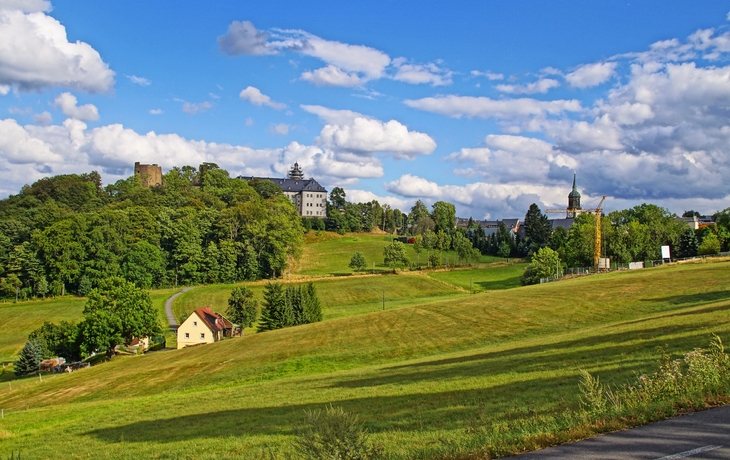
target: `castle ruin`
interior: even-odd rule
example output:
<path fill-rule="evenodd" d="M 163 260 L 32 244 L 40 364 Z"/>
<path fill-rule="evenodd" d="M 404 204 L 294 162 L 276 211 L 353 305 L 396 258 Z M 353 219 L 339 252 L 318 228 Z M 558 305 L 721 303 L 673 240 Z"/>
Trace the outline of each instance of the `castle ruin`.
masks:
<path fill-rule="evenodd" d="M 141 164 L 139 162 L 135 162 L 134 171 L 135 176 L 139 176 L 141 183 L 144 187 L 156 187 L 162 185 L 162 172 L 161 167 L 156 164 L 149 165 Z"/>

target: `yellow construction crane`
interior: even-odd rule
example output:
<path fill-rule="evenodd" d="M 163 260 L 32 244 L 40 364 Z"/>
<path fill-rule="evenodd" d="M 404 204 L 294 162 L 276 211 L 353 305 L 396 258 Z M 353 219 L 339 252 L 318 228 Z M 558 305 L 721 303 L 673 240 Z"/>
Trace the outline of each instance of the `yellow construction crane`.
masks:
<path fill-rule="evenodd" d="M 601 257 L 602 242 L 601 227 L 601 219 L 603 210 L 603 206 L 606 196 L 603 195 L 597 207 L 588 209 L 575 208 L 559 209 L 550 209 L 546 210 L 546 213 L 566 213 L 566 218 L 575 217 L 581 213 L 594 213 L 596 218 L 596 225 L 594 249 L 594 267 L 597 272 L 599 269 L 599 261 Z"/>

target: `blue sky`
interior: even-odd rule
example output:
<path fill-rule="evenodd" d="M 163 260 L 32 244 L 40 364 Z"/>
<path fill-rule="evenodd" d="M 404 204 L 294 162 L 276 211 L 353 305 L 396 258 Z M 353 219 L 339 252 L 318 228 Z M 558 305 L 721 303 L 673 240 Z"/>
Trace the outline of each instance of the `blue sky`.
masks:
<path fill-rule="evenodd" d="M 574 170 L 587 204 L 607 195 L 608 210 L 651 201 L 679 213 L 690 208 L 709 213 L 730 206 L 730 34 L 729 7 L 726 2 L 597 2 L 563 1 L 422 2 L 389 1 L 304 3 L 291 1 L 245 2 L 50 2 L 42 0 L 0 0 L 0 196 L 17 193 L 21 186 L 48 175 L 99 170 L 106 183 L 131 175 L 134 160 L 170 167 L 213 161 L 235 174 L 281 176 L 294 160 L 327 187 L 342 186 L 352 201 L 377 200 L 407 211 L 416 199 L 454 202 L 459 215 L 480 218 L 521 217 L 532 201 L 546 207 L 564 206 Z"/>

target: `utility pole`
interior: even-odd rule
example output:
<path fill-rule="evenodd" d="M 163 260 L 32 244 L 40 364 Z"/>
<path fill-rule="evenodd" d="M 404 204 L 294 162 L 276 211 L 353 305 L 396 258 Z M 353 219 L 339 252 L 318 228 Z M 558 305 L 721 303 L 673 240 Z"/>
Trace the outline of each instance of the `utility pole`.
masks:
<path fill-rule="evenodd" d="M 474 294 L 473 293 L 472 282 L 472 277 L 470 277 L 470 295 Z"/>
<path fill-rule="evenodd" d="M 382 304 L 382 309 L 384 312 L 385 302 L 385 292 L 383 289 Z"/>

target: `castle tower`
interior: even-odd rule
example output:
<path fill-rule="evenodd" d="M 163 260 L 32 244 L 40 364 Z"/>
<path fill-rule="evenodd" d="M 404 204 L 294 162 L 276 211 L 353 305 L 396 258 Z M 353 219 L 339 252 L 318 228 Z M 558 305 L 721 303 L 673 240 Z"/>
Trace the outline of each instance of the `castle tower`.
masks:
<path fill-rule="evenodd" d="M 579 212 L 576 211 L 581 210 L 580 200 L 581 196 L 577 189 L 576 182 L 576 175 L 574 172 L 573 186 L 571 191 L 568 196 L 568 207 L 566 217 L 569 218 L 575 218 Z"/>
<path fill-rule="evenodd" d="M 148 187 L 157 187 L 162 185 L 162 172 L 161 167 L 156 164 L 148 165 L 140 164 L 140 162 L 135 162 L 134 169 L 134 174 L 140 178 L 141 186 Z"/>
<path fill-rule="evenodd" d="M 292 167 L 287 176 L 288 179 L 298 180 L 302 180 L 304 179 L 304 175 L 303 171 L 299 165 L 298 166 L 298 162 L 295 162 L 295 163 Z"/>

